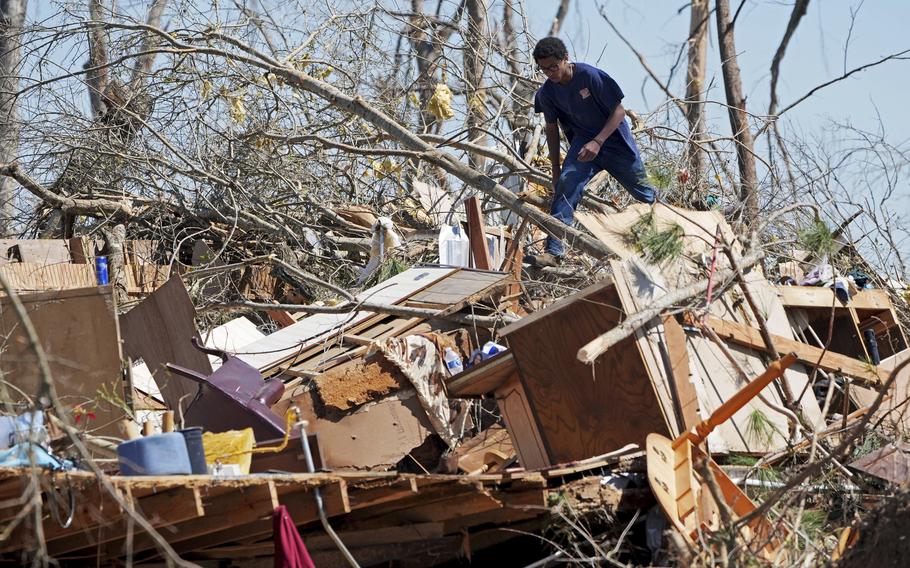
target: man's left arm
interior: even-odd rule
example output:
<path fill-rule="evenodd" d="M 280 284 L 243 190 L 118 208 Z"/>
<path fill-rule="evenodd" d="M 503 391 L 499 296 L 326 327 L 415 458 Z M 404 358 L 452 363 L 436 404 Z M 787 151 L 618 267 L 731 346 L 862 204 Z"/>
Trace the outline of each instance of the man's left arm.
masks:
<path fill-rule="evenodd" d="M 625 110 L 620 102 L 615 107 L 611 115 L 601 130 L 592 140 L 585 144 L 579 152 L 579 161 L 585 162 L 593 160 L 597 155 L 608 137 L 618 128 L 625 118 Z"/>

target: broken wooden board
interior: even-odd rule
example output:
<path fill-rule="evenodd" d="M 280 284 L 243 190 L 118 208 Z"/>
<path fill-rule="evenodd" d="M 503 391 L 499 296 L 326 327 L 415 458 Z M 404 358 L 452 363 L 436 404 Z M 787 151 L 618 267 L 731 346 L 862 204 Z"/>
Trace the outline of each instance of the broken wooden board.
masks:
<path fill-rule="evenodd" d="M 552 464 L 572 461 L 610 452 L 631 443 L 643 445 L 648 432 L 669 432 L 634 336 L 627 338 L 609 350 L 590 367 L 577 359 L 576 353 L 587 342 L 617 325 L 624 315 L 621 301 L 612 280 L 605 280 L 557 302 L 545 310 L 540 310 L 503 329 L 501 333 L 506 339 L 515 358 L 531 414 L 538 426 L 548 462 Z M 522 453 L 520 441 L 513 435 L 518 451 Z"/>
<path fill-rule="evenodd" d="M 685 420 L 676 411 L 686 405 L 692 405 L 692 400 L 681 401 L 677 399 L 672 368 L 668 366 L 669 358 L 666 347 L 666 338 L 662 321 L 658 316 L 635 331 L 636 345 L 656 396 L 665 421 L 668 426 L 671 436 L 675 437 L 686 430 Z M 615 288 L 626 316 L 637 312 L 646 307 L 653 301 L 666 293 L 667 288 L 662 276 L 656 266 L 650 266 L 640 259 L 633 258 L 626 261 L 610 261 Z M 695 393 L 693 388 L 686 392 Z"/>
<path fill-rule="evenodd" d="M 791 339 L 772 334 L 771 336 L 780 355 L 793 352 L 801 362 L 811 366 L 817 366 L 823 370 L 849 376 L 872 386 L 882 383 L 887 380 L 888 372 L 859 360 L 830 351 L 826 351 Z M 721 338 L 740 345 L 762 351 L 766 348 L 759 329 L 745 325 L 709 316 L 706 321 Z"/>
<path fill-rule="evenodd" d="M 840 302 L 831 288 L 807 286 L 777 286 L 777 291 L 784 307 L 802 307 L 829 308 L 836 307 L 887 311 L 893 308 L 888 291 L 879 289 L 861 290 L 846 302 Z"/>
<path fill-rule="evenodd" d="M 887 393 L 891 398 L 883 401 L 876 415 L 876 419 L 881 419 L 884 424 L 902 435 L 910 433 L 910 368 L 906 367 L 899 372 Z M 860 408 L 867 407 L 874 403 L 879 394 L 877 390 L 851 384 L 849 391 L 850 396 Z M 889 376 L 898 365 L 910 358 L 910 348 L 881 361 L 878 367 L 879 371 L 885 373 Z"/>
<path fill-rule="evenodd" d="M 499 467 L 505 464 L 515 453 L 513 445 L 507 429 L 497 424 L 479 433 L 456 448 L 445 460 L 448 471 L 454 473 L 461 471 L 469 474 L 474 473 L 482 473 L 499 471 Z"/>
<path fill-rule="evenodd" d="M 466 199 L 464 203 L 468 225 L 468 233 L 470 244 L 471 258 L 473 262 L 473 267 L 482 270 L 489 270 L 494 267 L 487 247 L 486 234 L 486 230 L 480 201 L 475 195 Z"/>
<path fill-rule="evenodd" d="M 19 295 L 34 326 L 48 362 L 58 397 L 67 409 L 82 408 L 86 413 L 79 421 L 79 426 L 94 434 L 120 436 L 118 423 L 132 410 L 125 391 L 121 371 L 120 341 L 115 302 L 110 286 L 105 286 Z M 35 356 L 8 297 L 0 299 L 0 331 L 4 342 L 0 357 L 3 379 L 15 387 L 7 391 L 19 401 L 19 389 L 34 402 L 42 392 L 42 380 Z"/>
<path fill-rule="evenodd" d="M 517 370 L 514 356 L 511 352 L 507 351 L 496 355 L 454 376 L 446 382 L 446 387 L 450 397 L 467 397 L 480 396 L 494 392 L 507 382 Z"/>
<path fill-rule="evenodd" d="M 16 261 L 39 265 L 69 264 L 72 259 L 67 241 L 62 239 L 2 239 L 0 243 L 0 262 L 11 261 Z"/>
<path fill-rule="evenodd" d="M 359 311 L 353 313 L 331 314 L 317 314 L 303 319 L 245 347 L 245 353 L 238 356 L 243 360 L 263 373 L 291 359 L 309 347 L 313 346 L 366 319 L 375 316 L 371 311 Z M 382 282 L 358 295 L 357 299 L 384 304 L 396 304 L 416 292 L 441 280 L 457 269 L 449 267 L 419 267 L 410 269 Z"/>
<path fill-rule="evenodd" d="M 655 205 L 636 203 L 617 213 L 576 212 L 576 220 L 624 260 L 641 254 L 629 237 L 632 226 L 646 215 L 653 214 L 658 231 L 677 226 L 682 229 L 683 251 L 681 255 L 660 265 L 660 269 L 671 289 L 683 287 L 702 277 L 705 257 L 710 263 L 716 232 L 719 227 L 729 243 L 736 242 L 736 236 L 719 211 L 694 211 L 659 203 Z M 719 255 L 718 266 L 726 265 L 725 260 Z"/>
<path fill-rule="evenodd" d="M 851 468 L 879 478 L 899 486 L 904 485 L 910 477 L 910 445 L 902 442 L 891 443 L 860 458 L 847 465 Z"/>
<path fill-rule="evenodd" d="M 97 284 L 94 266 L 86 264 L 57 264 L 47 265 L 32 263 L 0 263 L 0 270 L 12 288 L 20 292 L 36 292 L 54 290 L 64 290 L 91 287 Z"/>
<path fill-rule="evenodd" d="M 198 389 L 198 385 L 192 380 L 167 372 L 165 364 L 172 363 L 191 369 L 207 376 L 213 372 L 207 356 L 191 344 L 191 338 L 200 338 L 195 326 L 195 308 L 179 276 L 174 276 L 165 284 L 128 312 L 120 317 L 120 325 L 122 330 L 124 355 L 135 361 L 141 359 L 146 363 L 168 407 L 176 412 L 183 397 L 188 396 L 183 402 L 184 410 Z"/>
<path fill-rule="evenodd" d="M 452 314 L 471 302 L 479 300 L 488 295 L 499 286 L 505 286 L 510 276 L 506 273 L 487 271 L 459 269 L 434 284 L 408 298 L 408 303 L 418 303 L 425 307 L 436 306 Z"/>

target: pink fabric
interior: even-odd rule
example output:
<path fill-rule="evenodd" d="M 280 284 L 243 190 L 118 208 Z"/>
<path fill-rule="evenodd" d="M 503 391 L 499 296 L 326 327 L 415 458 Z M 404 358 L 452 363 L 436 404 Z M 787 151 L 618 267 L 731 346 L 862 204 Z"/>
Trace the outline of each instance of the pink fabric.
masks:
<path fill-rule="evenodd" d="M 274 568 L 316 568 L 297 529 L 287 510 L 286 506 L 281 505 L 275 509 L 273 518 L 274 556 Z"/>

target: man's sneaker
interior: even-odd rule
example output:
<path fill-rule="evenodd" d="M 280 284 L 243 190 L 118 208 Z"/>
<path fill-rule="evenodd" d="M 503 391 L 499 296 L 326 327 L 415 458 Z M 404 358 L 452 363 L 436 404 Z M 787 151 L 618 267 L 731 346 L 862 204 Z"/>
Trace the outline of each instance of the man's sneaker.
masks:
<path fill-rule="evenodd" d="M 524 258 L 524 262 L 530 265 L 538 268 L 551 267 L 556 267 L 561 263 L 562 258 L 547 252 L 535 255 L 526 255 Z"/>

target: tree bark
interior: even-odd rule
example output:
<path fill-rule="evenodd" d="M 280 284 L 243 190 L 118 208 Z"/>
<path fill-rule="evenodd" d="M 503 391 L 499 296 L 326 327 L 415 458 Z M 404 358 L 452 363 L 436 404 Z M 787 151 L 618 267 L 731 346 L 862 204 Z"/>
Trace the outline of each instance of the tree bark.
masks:
<path fill-rule="evenodd" d="M 20 126 L 16 98 L 16 94 L 19 89 L 18 70 L 21 59 L 21 34 L 27 8 L 27 0 L 0 0 L 0 163 L 15 161 L 18 149 Z M 14 230 L 13 223 L 15 216 L 14 197 L 15 197 L 13 180 L 3 176 L 0 180 L 0 236 L 5 237 L 10 236 Z"/>
<path fill-rule="evenodd" d="M 479 128 L 485 122 L 485 92 L 483 82 L 484 72 L 490 39 L 487 33 L 487 0 L 466 0 L 467 24 L 466 42 L 464 46 L 464 58 L 466 89 L 465 88 L 467 114 L 466 123 L 471 143 L 481 146 L 486 146 L 486 133 Z M 486 161 L 482 156 L 472 152 L 469 156 L 469 162 L 472 167 L 483 170 Z"/>
<path fill-rule="evenodd" d="M 700 187 L 703 177 L 705 155 L 700 142 L 704 137 L 704 90 L 707 54 L 707 42 L 710 10 L 708 0 L 691 0 L 690 31 L 688 41 L 688 56 L 686 97 L 686 116 L 689 127 L 690 142 L 687 148 L 687 161 L 692 187 Z"/>
<path fill-rule="evenodd" d="M 757 220 L 759 207 L 757 179 L 752 132 L 749 127 L 745 98 L 742 92 L 742 82 L 737 60 L 734 36 L 734 29 L 730 22 L 729 0 L 716 0 L 716 14 L 718 39 L 729 119 L 733 136 L 735 140 L 739 171 L 739 186 L 738 193 L 742 209 L 741 214 L 742 223 L 747 226 L 752 225 Z"/>

